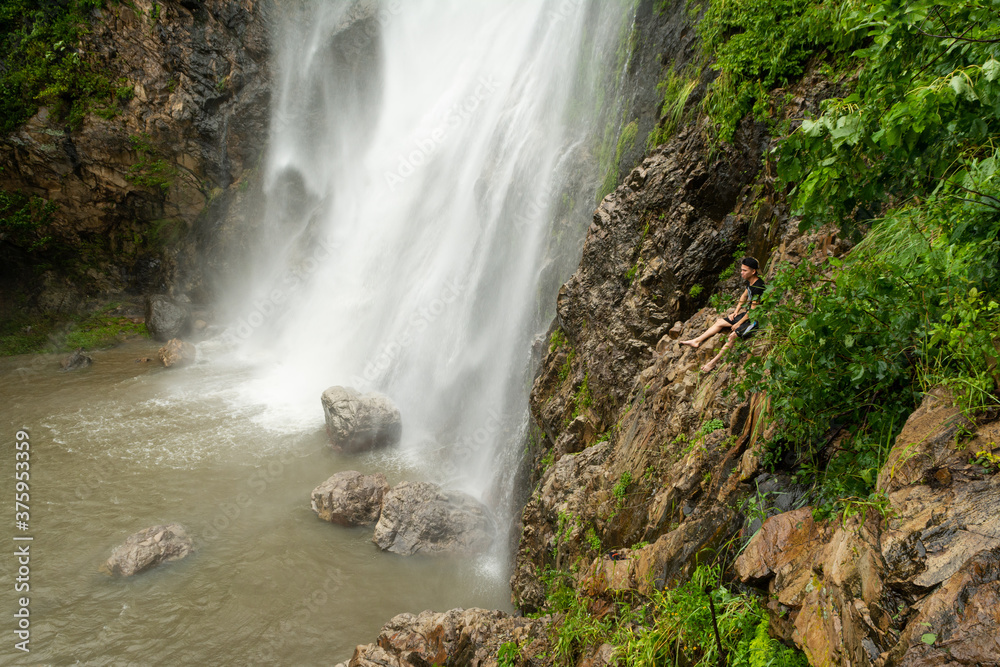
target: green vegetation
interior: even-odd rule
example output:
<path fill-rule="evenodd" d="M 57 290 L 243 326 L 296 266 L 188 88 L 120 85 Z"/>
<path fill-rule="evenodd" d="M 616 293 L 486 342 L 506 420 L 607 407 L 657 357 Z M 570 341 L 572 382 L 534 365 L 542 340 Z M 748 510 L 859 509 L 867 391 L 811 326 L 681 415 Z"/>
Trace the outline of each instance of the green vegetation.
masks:
<path fill-rule="evenodd" d="M 688 99 L 698 84 L 698 74 L 687 76 L 679 74 L 671 70 L 665 79 L 657 84 L 657 91 L 661 94 L 662 99 L 659 123 L 647 137 L 646 148 L 650 150 L 666 142 L 672 137 L 683 121 Z"/>
<path fill-rule="evenodd" d="M 499 667 L 516 667 L 521 657 L 521 650 L 517 643 L 513 641 L 503 642 L 499 649 L 497 659 Z"/>
<path fill-rule="evenodd" d="M 592 404 L 592 396 L 589 387 L 589 374 L 585 374 L 584 378 L 580 386 L 575 393 L 572 400 L 573 408 L 571 415 L 570 420 L 574 419 L 580 415 L 585 410 L 589 408 Z"/>
<path fill-rule="evenodd" d="M 691 287 L 689 291 L 689 296 L 692 298 L 696 298 L 703 292 L 704 288 L 701 284 L 696 284 Z"/>
<path fill-rule="evenodd" d="M 561 328 L 557 328 L 550 338 L 549 351 L 551 352 L 559 348 L 568 346 L 569 344 L 567 339 Z"/>
<path fill-rule="evenodd" d="M 827 30 L 832 43 L 862 47 L 850 56 L 860 69 L 856 84 L 846 97 L 825 101 L 820 117 L 808 119 L 776 150 L 778 175 L 791 188 L 790 199 L 805 228 L 836 221 L 847 234 L 867 227 L 870 231 L 847 258 L 816 267 L 809 262 L 782 268 L 768 290 L 760 317 L 773 348 L 765 355 L 750 356 L 741 390 L 766 392 L 777 429 L 766 450 L 771 464 L 792 465 L 804 480 L 819 480 L 814 501 L 827 512 L 885 510 L 885 499 L 874 492 L 875 477 L 903 423 L 923 392 L 941 384 L 950 388 L 967 414 L 1000 403 L 994 337 L 1000 326 L 1000 188 L 997 171 L 1000 126 L 1000 44 L 992 3 L 946 1 L 899 4 L 883 1 L 842 2 Z M 800 16 L 815 16 L 819 7 L 804 7 Z"/>
<path fill-rule="evenodd" d="M 638 120 L 636 119 L 624 126 L 620 132 L 613 160 L 606 167 L 604 180 L 597 194 L 596 203 L 600 202 L 605 196 L 614 190 L 618 183 L 618 175 L 620 170 L 622 158 L 625 152 L 633 148 L 638 131 Z M 608 160 L 601 160 L 602 167 Z"/>
<path fill-rule="evenodd" d="M 616 646 L 615 660 L 622 665 L 689 665 L 701 667 L 713 667 L 718 664 L 719 656 L 708 597 L 714 605 L 721 644 L 731 666 L 752 667 L 806 667 L 807 663 L 802 653 L 786 647 L 769 637 L 766 613 L 758 600 L 750 595 L 733 592 L 720 584 L 720 567 L 703 565 L 697 568 L 689 582 L 676 588 L 655 592 L 650 598 L 620 599 L 614 603 L 611 612 L 598 618 L 589 612 L 586 598 L 574 591 L 572 574 L 550 570 L 543 578 L 547 586 L 549 611 L 560 614 L 551 631 L 554 663 L 558 665 L 574 665 L 584 649 L 606 642 Z"/>
<path fill-rule="evenodd" d="M 71 127 L 77 127 L 90 109 L 113 110 L 117 95 L 113 85 L 88 58 L 88 54 L 81 48 L 81 38 L 87 28 L 89 12 L 105 5 L 105 0 L 67 0 L 63 2 L 47 2 L 43 0 L 8 0 L 0 6 L 0 61 L 5 65 L 0 71 L 0 132 L 6 134 L 14 130 L 35 114 L 40 106 L 48 106 L 53 117 L 65 121 Z"/>
<path fill-rule="evenodd" d="M 540 463 L 541 471 L 543 472 L 547 470 L 554 462 L 555 453 L 554 449 L 550 449 L 542 456 Z"/>
<path fill-rule="evenodd" d="M 737 124 L 751 110 L 758 119 L 769 119 L 772 114 L 770 96 L 772 89 L 800 77 L 810 56 L 827 48 L 841 52 L 852 41 L 853 35 L 832 29 L 839 6 L 812 0 L 730 0 L 726 2 L 710 2 L 697 28 L 705 55 L 715 57 L 712 65 L 719 73 L 704 99 L 704 109 L 713 123 L 719 139 L 731 142 Z"/>
<path fill-rule="evenodd" d="M 52 242 L 52 237 L 46 233 L 58 205 L 35 196 L 29 196 L 19 191 L 11 192 L 0 190 L 0 241 L 6 241 L 31 253 L 44 249 Z"/>
<path fill-rule="evenodd" d="M 0 328 L 0 356 L 45 352 L 66 352 L 81 347 L 90 350 L 111 347 L 125 338 L 148 335 L 145 324 L 134 322 L 128 318 L 114 314 L 119 305 L 112 303 L 93 315 L 72 317 L 68 323 L 58 321 L 52 316 L 34 319 L 18 318 L 5 322 Z"/>
<path fill-rule="evenodd" d="M 130 142 L 132 149 L 139 155 L 139 160 L 129 168 L 126 179 L 137 186 L 153 189 L 157 189 L 165 193 L 170 187 L 177 172 L 175 168 L 160 157 L 149 136 L 144 134 L 131 137 Z"/>
<path fill-rule="evenodd" d="M 629 471 L 625 471 L 621 475 L 619 479 L 615 484 L 612 490 L 612 494 L 616 501 L 617 508 L 623 507 L 630 487 L 632 483 L 632 476 Z"/>
<path fill-rule="evenodd" d="M 698 432 L 699 435 L 704 436 L 714 432 L 725 428 L 724 423 L 721 419 L 712 419 L 705 422 L 699 427 Z"/>

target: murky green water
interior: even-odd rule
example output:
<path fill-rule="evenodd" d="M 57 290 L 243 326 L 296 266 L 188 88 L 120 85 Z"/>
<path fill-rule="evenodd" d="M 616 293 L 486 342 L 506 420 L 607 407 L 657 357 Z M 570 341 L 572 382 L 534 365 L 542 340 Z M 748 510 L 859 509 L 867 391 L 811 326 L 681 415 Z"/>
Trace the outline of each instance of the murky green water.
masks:
<path fill-rule="evenodd" d="M 381 552 L 370 541 L 372 529 L 343 529 L 318 520 L 309 507 L 310 491 L 335 472 L 348 469 L 385 471 L 391 482 L 416 478 L 399 456 L 340 457 L 327 447 L 318 395 L 315 420 L 296 429 L 274 430 L 254 421 L 262 406 L 234 404 L 226 390 L 248 380 L 250 370 L 212 363 L 176 370 L 135 362 L 136 357 L 155 356 L 156 344 L 143 341 L 92 354 L 96 365 L 73 373 L 58 372 L 58 356 L 0 359 L 0 403 L 2 503 L 0 538 L 7 543 L 0 571 L 0 664 L 164 665 L 332 664 L 349 658 L 355 644 L 373 641 L 381 625 L 397 612 L 477 606 L 510 609 L 504 559 L 408 559 Z M 130 579 L 111 579 L 98 571 L 99 564 L 129 535 L 153 524 L 181 522 L 196 541 L 194 555 Z M 30 654 L 15 650 L 16 572 L 13 536 L 30 535 Z M 15 433 L 23 428 L 30 432 L 30 531 L 18 531 L 14 525 Z"/>

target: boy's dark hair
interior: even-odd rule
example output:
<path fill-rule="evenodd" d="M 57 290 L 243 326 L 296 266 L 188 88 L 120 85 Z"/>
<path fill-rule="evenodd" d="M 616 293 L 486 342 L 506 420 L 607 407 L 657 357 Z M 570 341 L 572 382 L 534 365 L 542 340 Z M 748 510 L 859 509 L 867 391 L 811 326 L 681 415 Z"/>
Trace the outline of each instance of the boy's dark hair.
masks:
<path fill-rule="evenodd" d="M 751 257 L 745 257 L 741 260 L 741 264 L 749 267 L 754 270 L 759 270 L 759 264 L 757 260 Z"/>

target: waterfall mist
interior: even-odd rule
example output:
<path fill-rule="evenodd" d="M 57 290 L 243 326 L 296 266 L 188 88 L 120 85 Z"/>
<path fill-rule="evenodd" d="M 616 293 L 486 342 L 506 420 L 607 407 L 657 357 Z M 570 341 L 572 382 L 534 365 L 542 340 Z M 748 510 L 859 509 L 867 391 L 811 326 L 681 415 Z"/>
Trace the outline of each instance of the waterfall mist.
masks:
<path fill-rule="evenodd" d="M 264 406 L 255 420 L 272 428 L 313 428 L 322 423 L 320 392 L 335 384 L 383 392 L 399 406 L 404 423 L 400 448 L 384 453 L 386 466 L 478 496 L 509 520 L 513 475 L 523 447 L 533 366 L 532 351 L 552 319 L 557 289 L 576 265 L 598 182 L 594 140 L 605 97 L 604 73 L 612 63 L 631 2 L 508 0 L 386 2 L 381 4 L 300 0 L 277 10 L 274 42 L 276 71 L 269 154 L 264 169 L 264 229 L 252 284 L 233 299 L 231 335 L 239 342 L 239 354 L 256 365 L 255 378 L 237 387 L 241 400 Z M 617 124 L 619 110 L 602 109 Z"/>

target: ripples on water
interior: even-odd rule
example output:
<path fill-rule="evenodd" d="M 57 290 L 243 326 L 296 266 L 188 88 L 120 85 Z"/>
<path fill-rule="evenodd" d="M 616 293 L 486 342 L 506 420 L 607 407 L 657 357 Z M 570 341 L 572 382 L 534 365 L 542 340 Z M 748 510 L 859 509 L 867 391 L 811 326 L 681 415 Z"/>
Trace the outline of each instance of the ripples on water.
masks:
<path fill-rule="evenodd" d="M 343 529 L 318 520 L 308 505 L 311 490 L 339 469 L 384 470 L 393 484 L 407 476 L 406 464 L 383 454 L 358 457 L 340 457 L 327 447 L 319 396 L 312 420 L 282 431 L 255 423 L 261 406 L 234 404 L 227 399 L 252 370 L 217 362 L 171 371 L 133 360 L 155 354 L 155 344 L 135 341 L 112 351 L 93 353 L 95 366 L 71 373 L 58 372 L 58 358 L 23 357 L 0 360 L 5 466 L 13 465 L 13 433 L 26 426 L 31 432 L 31 526 L 33 535 L 31 571 L 31 664 L 332 664 L 349 657 L 355 644 L 373 640 L 382 624 L 397 612 L 475 606 L 509 609 L 505 567 L 491 561 L 404 558 L 381 552 L 370 541 L 372 529 Z M 127 536 L 152 524 L 182 522 L 195 540 L 195 554 L 125 581 L 99 574 L 98 566 Z M 0 647 L 0 663 L 20 658 L 9 641 Z M 12 567 L 0 570 L 0 589 L 13 591 Z M 8 611 L 13 605 L 13 593 L 6 593 Z"/>

